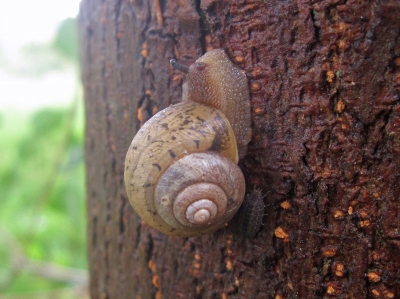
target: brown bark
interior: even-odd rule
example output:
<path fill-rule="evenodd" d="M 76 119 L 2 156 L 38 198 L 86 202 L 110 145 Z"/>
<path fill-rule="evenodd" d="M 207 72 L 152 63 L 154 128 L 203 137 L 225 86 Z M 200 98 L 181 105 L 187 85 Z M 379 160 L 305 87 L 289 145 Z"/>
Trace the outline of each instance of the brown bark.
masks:
<path fill-rule="evenodd" d="M 295 1 L 83 0 L 80 14 L 83 80 L 85 92 L 87 121 L 86 145 L 88 212 L 88 240 L 92 298 L 400 298 L 400 44 L 400 3 L 396 1 Z M 167 62 L 173 57 L 188 65 L 210 48 L 223 48 L 237 65 L 247 72 L 251 93 L 254 135 L 247 155 L 241 163 L 249 190 L 256 186 L 265 194 L 266 209 L 265 224 L 255 239 L 247 240 L 228 228 L 200 238 L 169 237 L 155 231 L 140 220 L 128 203 L 123 182 L 124 158 L 130 142 L 139 126 L 156 111 L 180 100 L 182 82 Z"/>

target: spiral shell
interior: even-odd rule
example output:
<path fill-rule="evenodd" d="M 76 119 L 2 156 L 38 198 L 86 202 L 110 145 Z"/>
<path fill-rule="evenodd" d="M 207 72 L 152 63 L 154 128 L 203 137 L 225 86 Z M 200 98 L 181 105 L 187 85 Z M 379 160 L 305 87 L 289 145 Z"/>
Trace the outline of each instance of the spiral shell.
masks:
<path fill-rule="evenodd" d="M 129 199 L 136 212 L 150 225 L 164 233 L 171 235 L 183 236 L 198 236 L 212 232 L 220 228 L 233 217 L 243 200 L 245 189 L 244 177 L 240 169 L 236 164 L 238 160 L 238 155 L 234 133 L 227 118 L 218 109 L 189 101 L 186 101 L 162 110 L 145 123 L 133 140 L 127 154 L 125 162 L 125 184 Z"/>

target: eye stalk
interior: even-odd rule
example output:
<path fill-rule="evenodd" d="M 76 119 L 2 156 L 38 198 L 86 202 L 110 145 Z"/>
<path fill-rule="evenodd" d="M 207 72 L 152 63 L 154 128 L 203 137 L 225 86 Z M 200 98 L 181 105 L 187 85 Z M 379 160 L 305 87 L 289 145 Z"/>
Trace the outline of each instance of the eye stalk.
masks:
<path fill-rule="evenodd" d="M 181 71 L 186 74 L 188 74 L 189 70 L 189 67 L 178 62 L 174 59 L 172 59 L 171 58 L 170 63 L 172 67 Z"/>

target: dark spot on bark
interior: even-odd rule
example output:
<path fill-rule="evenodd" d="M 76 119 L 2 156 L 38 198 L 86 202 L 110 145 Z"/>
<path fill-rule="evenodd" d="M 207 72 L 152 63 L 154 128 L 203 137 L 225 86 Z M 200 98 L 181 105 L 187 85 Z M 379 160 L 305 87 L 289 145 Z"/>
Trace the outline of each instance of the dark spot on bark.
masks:
<path fill-rule="evenodd" d="M 150 183 L 148 183 L 143 186 L 144 187 L 151 187 L 153 185 Z"/>
<path fill-rule="evenodd" d="M 129 166 L 126 166 L 125 169 L 126 172 L 129 168 Z"/>
<path fill-rule="evenodd" d="M 149 134 L 147 138 L 149 141 L 151 138 L 151 136 Z"/>
<path fill-rule="evenodd" d="M 156 163 L 153 163 L 152 165 L 158 168 L 159 171 L 161 171 L 161 169 L 162 169 L 160 165 Z"/>
<path fill-rule="evenodd" d="M 137 148 L 137 146 L 133 146 L 132 149 L 136 150 Z"/>
<path fill-rule="evenodd" d="M 161 128 L 162 127 L 166 129 L 169 129 L 168 124 L 169 123 L 165 123 L 161 124 Z"/>
<path fill-rule="evenodd" d="M 174 136 L 171 137 L 172 140 L 176 140 L 177 138 Z"/>
<path fill-rule="evenodd" d="M 155 212 L 153 212 L 153 215 L 156 216 L 158 214 Z"/>
<path fill-rule="evenodd" d="M 168 151 L 171 157 L 174 158 L 176 157 L 176 154 L 171 150 Z"/>
<path fill-rule="evenodd" d="M 200 140 L 192 140 L 195 142 L 197 150 L 199 147 Z"/>

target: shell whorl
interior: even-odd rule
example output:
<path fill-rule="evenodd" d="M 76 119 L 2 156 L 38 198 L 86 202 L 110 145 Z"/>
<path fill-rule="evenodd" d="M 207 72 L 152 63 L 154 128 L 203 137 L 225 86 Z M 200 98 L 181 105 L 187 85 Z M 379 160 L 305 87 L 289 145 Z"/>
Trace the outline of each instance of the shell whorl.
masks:
<path fill-rule="evenodd" d="M 160 178 L 155 191 L 155 205 L 158 213 L 167 224 L 176 229 L 184 231 L 188 234 L 202 234 L 211 232 L 221 227 L 233 217 L 243 200 L 245 188 L 244 179 L 239 167 L 230 160 L 214 152 L 205 152 L 201 153 L 194 153 L 186 156 L 172 164 Z"/>
<path fill-rule="evenodd" d="M 127 154 L 125 162 L 125 184 L 129 199 L 136 212 L 151 226 L 169 235 L 186 236 L 197 236 L 206 234 L 218 229 L 231 219 L 239 207 L 244 197 L 245 185 L 243 175 L 237 165 L 238 157 L 235 136 L 228 120 L 218 109 L 189 101 L 185 101 L 165 109 L 153 116 L 139 131 L 133 140 Z"/>

